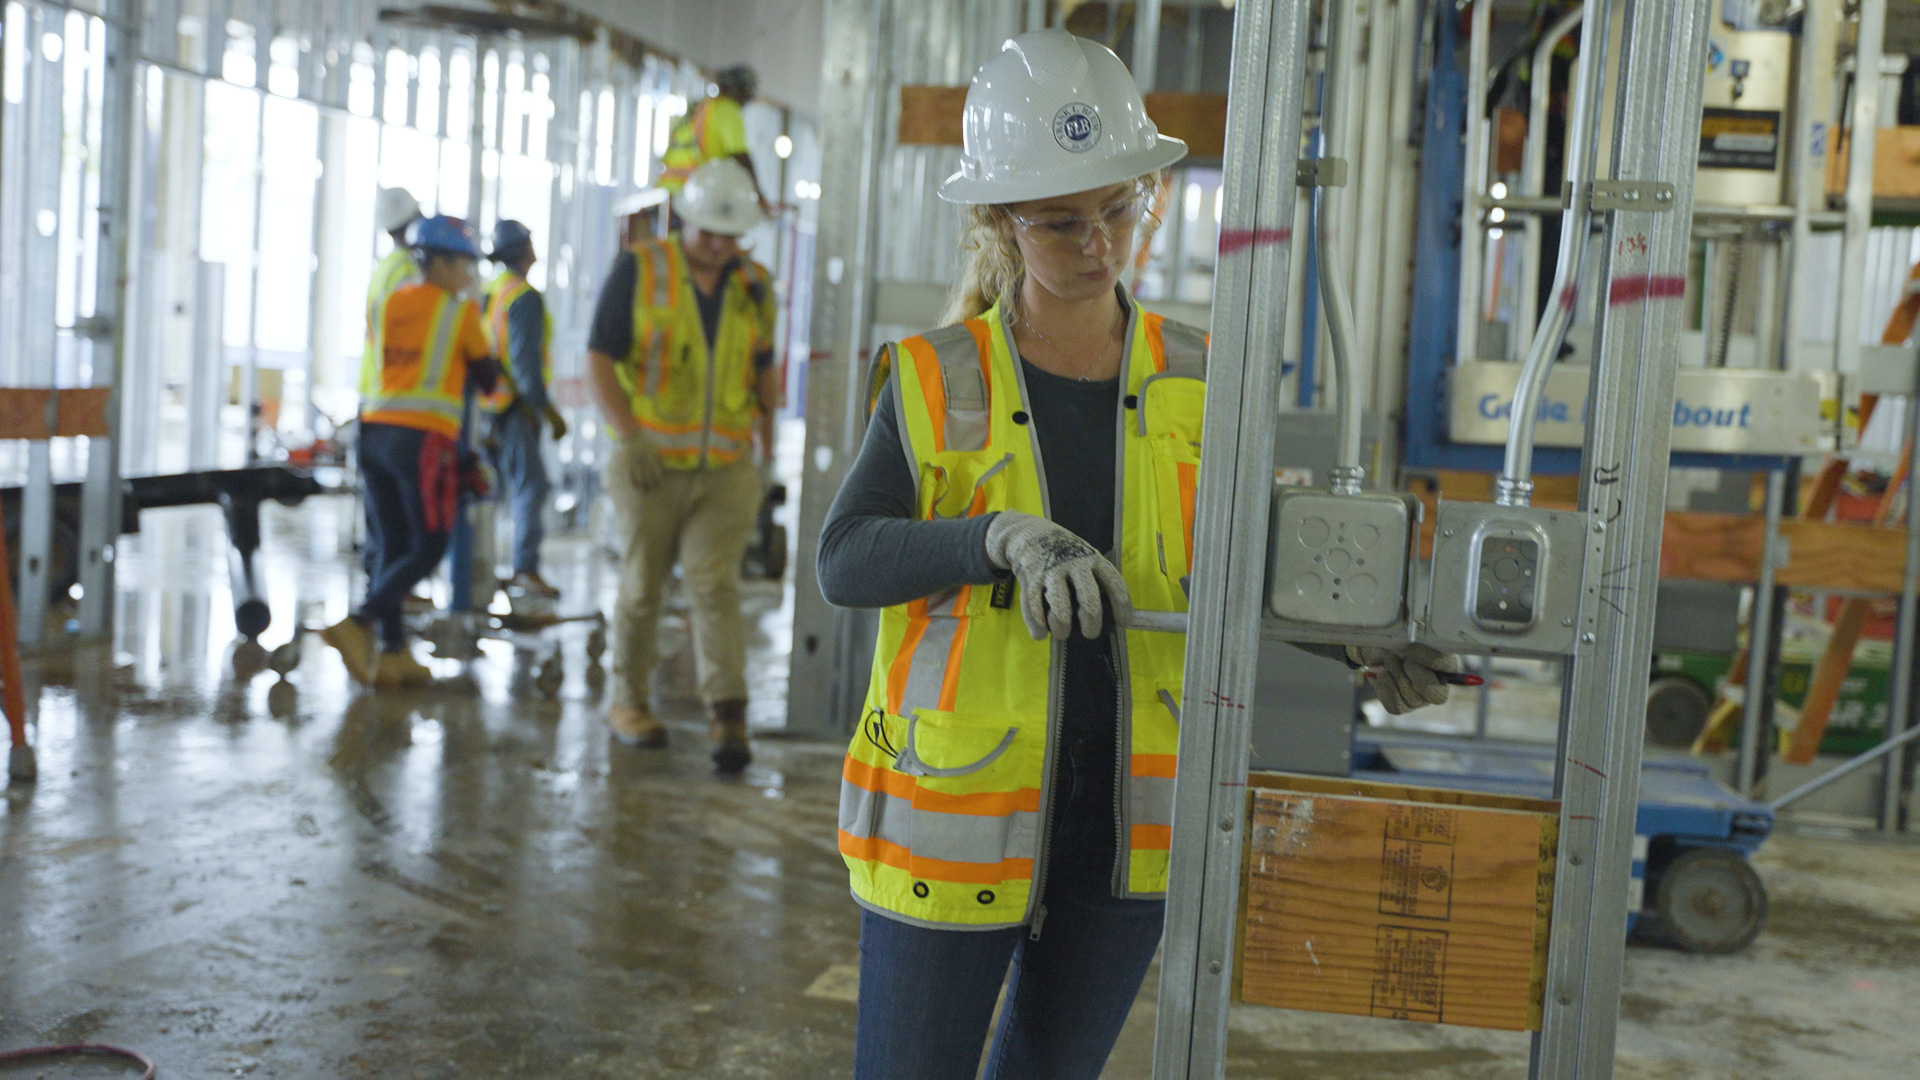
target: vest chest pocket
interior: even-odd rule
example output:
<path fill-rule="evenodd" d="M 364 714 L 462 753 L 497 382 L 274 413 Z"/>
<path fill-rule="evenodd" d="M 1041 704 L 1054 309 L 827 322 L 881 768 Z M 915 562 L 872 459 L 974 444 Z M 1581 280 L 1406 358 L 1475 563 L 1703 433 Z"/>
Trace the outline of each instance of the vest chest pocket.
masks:
<path fill-rule="evenodd" d="M 920 514 L 923 519 L 958 519 L 1006 509 L 1008 496 L 1008 472 L 1013 460 L 1012 453 L 985 451 L 943 451 L 934 453 L 921 467 L 920 488 Z"/>
<path fill-rule="evenodd" d="M 1144 380 L 1140 389 L 1136 432 L 1147 444 L 1152 467 L 1156 524 L 1156 554 L 1160 567 L 1180 595 L 1185 596 L 1185 579 L 1190 575 L 1193 546 L 1193 525 L 1205 397 L 1205 382 L 1197 378 L 1161 372 Z"/>

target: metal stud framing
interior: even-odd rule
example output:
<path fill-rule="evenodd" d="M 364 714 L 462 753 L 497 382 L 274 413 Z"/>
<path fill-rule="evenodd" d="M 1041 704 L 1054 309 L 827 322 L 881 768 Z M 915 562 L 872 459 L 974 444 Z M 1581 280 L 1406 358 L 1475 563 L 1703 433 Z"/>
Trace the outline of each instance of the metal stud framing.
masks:
<path fill-rule="evenodd" d="M 1533 1042 L 1532 1075 L 1557 1078 L 1611 1077 L 1644 727 L 1645 685 L 1620 674 L 1643 670 L 1652 649 L 1653 611 L 1667 482 L 1677 344 L 1684 317 L 1678 287 L 1686 275 L 1707 27 L 1711 0 L 1630 0 L 1625 6 L 1610 179 L 1675 185 L 1669 210 L 1611 210 L 1606 215 L 1600 278 L 1603 283 L 1589 400 L 1595 403 L 1583 450 L 1581 504 L 1589 520 L 1579 643 L 1565 682 L 1556 784 L 1562 808 L 1543 1026 Z"/>
<path fill-rule="evenodd" d="M 1196 567 L 1192 592 L 1172 842 L 1172 858 L 1155 1047 L 1156 1078 L 1221 1076 L 1231 989 L 1249 736 L 1247 708 L 1254 692 L 1274 431 L 1278 420 L 1280 372 L 1304 88 L 1309 0 L 1258 0 L 1237 5 L 1229 100 L 1222 241 L 1214 294 L 1204 437 L 1207 454 L 1198 485 L 1195 524 Z"/>

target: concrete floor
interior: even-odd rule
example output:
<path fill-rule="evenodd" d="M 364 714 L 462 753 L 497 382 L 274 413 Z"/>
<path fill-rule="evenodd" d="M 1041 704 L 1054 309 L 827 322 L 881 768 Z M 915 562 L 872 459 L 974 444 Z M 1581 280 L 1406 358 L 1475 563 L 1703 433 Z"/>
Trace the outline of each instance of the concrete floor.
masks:
<path fill-rule="evenodd" d="M 9 789 L 0 826 L 0 1048 L 90 1039 L 136 1046 L 159 1060 L 162 1077 L 832 1077 L 849 1075 L 857 922 L 832 837 L 840 748 L 766 738 L 744 779 L 719 781 L 707 769 L 693 701 L 671 702 L 675 748 L 647 755 L 608 745 L 577 629 L 489 648 L 467 687 L 378 697 L 352 692 L 337 659 L 313 639 L 291 681 L 233 679 L 223 543 L 216 514 L 191 510 L 154 513 L 121 550 L 120 630 L 115 645 L 50 656 L 30 665 L 42 779 Z M 1920 847 L 1792 831 L 1771 841 L 1757 861 L 1775 902 L 1770 929 L 1743 955 L 1708 959 L 1642 945 L 1628 951 L 1617 1076 L 1639 1078 L 1920 1076 L 1920 1028 L 1908 1018 L 1920 979 Z M 1245 1007 L 1233 1013 L 1230 1076 L 1496 1078 L 1525 1076 L 1525 1036 Z M 345 611 L 349 570 L 337 547 L 347 503 L 320 499 L 297 511 L 268 507 L 267 573 L 278 622 L 265 644 L 285 641 L 294 611 L 314 626 Z M 773 585 L 753 590 L 755 717 L 781 714 L 786 599 Z M 1149 1076 L 1154 982 L 1151 978 L 1106 1075 Z M 608 568 L 564 540 L 553 560 L 571 597 L 606 596 Z M 569 672 L 558 701 L 530 696 L 528 669 L 557 642 Z M 689 685 L 683 626 L 668 632 L 667 689 Z M 121 1075 L 34 1068 L 0 1076 Z"/>

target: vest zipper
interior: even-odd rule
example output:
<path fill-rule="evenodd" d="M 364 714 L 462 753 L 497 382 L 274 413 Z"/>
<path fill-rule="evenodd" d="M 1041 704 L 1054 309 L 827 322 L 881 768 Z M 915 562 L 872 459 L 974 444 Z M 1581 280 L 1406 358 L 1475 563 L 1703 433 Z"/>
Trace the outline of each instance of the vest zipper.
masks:
<path fill-rule="evenodd" d="M 1065 683 L 1065 647 L 1063 642 L 1053 641 L 1049 647 L 1054 680 L 1050 696 L 1048 723 L 1043 764 L 1040 829 L 1029 903 L 1030 938 L 1038 940 L 1046 908 L 1042 902 L 1048 867 L 1048 859 L 1053 821 L 1054 775 L 1060 731 L 1063 716 Z"/>
<path fill-rule="evenodd" d="M 1116 895 L 1123 898 L 1129 893 L 1130 843 L 1124 810 L 1128 769 L 1130 758 L 1129 719 L 1126 707 L 1125 665 L 1122 645 L 1125 631 L 1116 626 L 1108 657 L 1115 688 L 1115 722 L 1116 754 L 1114 796 L 1114 814 L 1116 845 L 1114 879 Z"/>

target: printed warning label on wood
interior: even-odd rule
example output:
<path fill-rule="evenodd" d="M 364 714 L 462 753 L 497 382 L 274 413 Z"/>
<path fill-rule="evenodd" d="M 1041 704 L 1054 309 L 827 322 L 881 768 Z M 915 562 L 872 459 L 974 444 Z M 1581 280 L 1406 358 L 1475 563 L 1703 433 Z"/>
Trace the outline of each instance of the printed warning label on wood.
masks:
<path fill-rule="evenodd" d="M 1442 920 L 1451 916 L 1454 851 L 1453 841 L 1458 812 L 1449 808 L 1426 806 L 1397 806 L 1388 811 L 1382 850 L 1378 911 L 1382 914 Z"/>
<path fill-rule="evenodd" d="M 1443 931 L 1384 925 L 1377 928 L 1371 1003 L 1372 1016 L 1440 1022 L 1443 1018 L 1447 933 Z"/>
<path fill-rule="evenodd" d="M 1251 793 L 1239 978 L 1241 1001 L 1299 1009 L 1520 1030 L 1538 1027 L 1557 817 L 1551 810 L 1523 808 L 1511 799 L 1490 808 L 1473 805 L 1467 793 L 1380 786 L 1382 798 L 1324 792 L 1325 782 L 1300 777 L 1310 791 L 1283 791 L 1284 778 L 1269 773 Z M 1373 786 L 1341 781 L 1363 791 Z"/>

